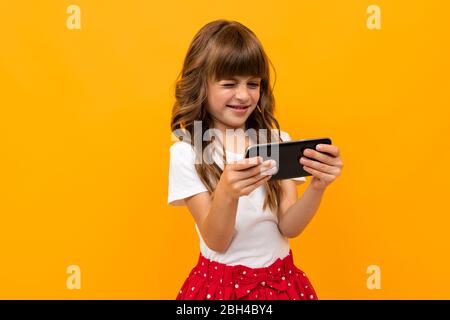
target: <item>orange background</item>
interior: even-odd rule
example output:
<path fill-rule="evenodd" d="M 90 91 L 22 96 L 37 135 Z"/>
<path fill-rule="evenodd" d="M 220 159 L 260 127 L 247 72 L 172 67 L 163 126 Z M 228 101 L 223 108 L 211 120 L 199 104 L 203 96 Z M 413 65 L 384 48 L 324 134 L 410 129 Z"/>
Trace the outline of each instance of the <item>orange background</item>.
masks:
<path fill-rule="evenodd" d="M 240 21 L 253 30 L 262 42 L 277 71 L 275 90 L 278 121 L 294 140 L 329 136 L 340 149 L 345 166 L 341 177 L 328 188 L 316 217 L 301 236 L 291 241 L 296 264 L 308 274 L 320 299 L 450 299 L 449 221 L 450 206 L 448 201 L 450 114 L 448 1 L 264 1 L 255 2 L 167 1 L 0 1 L 1 49 L 0 54 L 1 115 L 0 120 L 0 244 L 0 299 L 173 299 L 198 258 L 199 246 L 192 218 L 186 208 L 168 207 L 167 194 L 171 107 L 174 101 L 174 84 L 192 37 L 207 22 L 221 18 Z M 381 31 L 366 28 L 367 7 L 373 3 L 381 7 Z M 81 30 L 70 30 L 66 27 L 67 7 L 76 3 L 81 9 Z M 81 269 L 81 290 L 68 290 L 66 267 L 77 264 Z M 366 285 L 368 265 L 378 265 L 381 269 L 381 289 L 369 290 Z M 301 194 L 309 183 L 298 187 Z"/>

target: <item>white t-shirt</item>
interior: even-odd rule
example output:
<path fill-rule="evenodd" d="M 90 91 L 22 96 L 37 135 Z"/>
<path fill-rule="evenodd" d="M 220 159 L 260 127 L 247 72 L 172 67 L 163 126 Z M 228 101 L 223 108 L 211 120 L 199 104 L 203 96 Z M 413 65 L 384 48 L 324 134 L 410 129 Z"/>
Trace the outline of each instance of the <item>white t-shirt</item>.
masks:
<path fill-rule="evenodd" d="M 265 267 L 270 265 L 278 258 L 282 259 L 289 254 L 289 241 L 280 233 L 276 214 L 271 211 L 269 207 L 263 210 L 263 206 L 266 193 L 264 186 L 260 186 L 247 196 L 241 196 L 238 201 L 235 226 L 235 232 L 230 245 L 226 252 L 219 253 L 210 249 L 203 240 L 197 225 L 195 225 L 200 241 L 200 251 L 205 258 L 228 265 L 242 265 L 254 268 Z M 170 156 L 168 201 L 169 205 L 180 206 L 184 205 L 184 199 L 199 193 L 209 191 L 200 179 L 195 169 L 195 152 L 192 146 L 185 142 L 177 141 L 170 148 Z M 245 155 L 226 151 L 227 162 L 243 159 Z M 281 131 L 281 137 L 283 141 L 291 140 L 287 132 Z M 223 169 L 223 160 L 215 156 L 216 163 Z M 305 177 L 292 178 L 300 183 L 306 181 Z"/>

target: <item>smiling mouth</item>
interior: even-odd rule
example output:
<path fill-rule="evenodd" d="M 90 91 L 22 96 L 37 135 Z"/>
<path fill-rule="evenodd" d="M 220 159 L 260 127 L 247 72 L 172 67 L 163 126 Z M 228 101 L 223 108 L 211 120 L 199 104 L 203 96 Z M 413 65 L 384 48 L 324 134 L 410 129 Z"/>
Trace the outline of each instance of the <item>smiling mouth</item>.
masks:
<path fill-rule="evenodd" d="M 228 107 L 239 110 L 244 110 L 250 107 L 248 106 L 239 106 L 227 105 L 227 107 Z"/>

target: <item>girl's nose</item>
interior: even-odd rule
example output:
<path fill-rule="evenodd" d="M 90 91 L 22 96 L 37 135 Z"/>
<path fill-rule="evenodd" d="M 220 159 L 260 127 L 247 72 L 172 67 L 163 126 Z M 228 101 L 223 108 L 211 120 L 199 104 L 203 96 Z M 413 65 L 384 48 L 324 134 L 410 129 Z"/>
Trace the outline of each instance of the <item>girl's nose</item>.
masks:
<path fill-rule="evenodd" d="M 240 100 L 244 100 L 248 99 L 249 96 L 248 89 L 246 85 L 240 85 L 238 86 L 237 87 L 236 92 L 235 94 L 236 98 Z"/>

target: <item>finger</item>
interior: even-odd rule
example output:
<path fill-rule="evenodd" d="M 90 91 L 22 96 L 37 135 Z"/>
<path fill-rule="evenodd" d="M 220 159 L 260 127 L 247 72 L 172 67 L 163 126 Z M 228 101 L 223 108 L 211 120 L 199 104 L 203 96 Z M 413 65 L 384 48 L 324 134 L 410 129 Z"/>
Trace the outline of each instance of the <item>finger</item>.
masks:
<path fill-rule="evenodd" d="M 258 156 L 259 157 L 253 157 L 244 159 L 229 163 L 228 165 L 234 166 L 233 167 L 233 169 L 236 170 L 244 170 L 258 165 L 262 163 L 263 161 L 262 157 Z"/>
<path fill-rule="evenodd" d="M 318 171 L 319 171 L 330 174 L 338 174 L 339 168 L 338 168 L 334 166 L 330 166 L 324 163 L 313 160 L 308 159 L 304 157 L 301 157 L 299 161 L 300 164 L 303 165 L 310 167 Z"/>
<path fill-rule="evenodd" d="M 266 182 L 272 177 L 270 176 L 265 176 L 257 182 L 248 186 L 245 188 L 241 190 L 243 194 L 249 194 L 257 188 L 262 185 Z"/>
<path fill-rule="evenodd" d="M 309 173 L 318 178 L 321 180 L 329 182 L 334 181 L 336 177 L 333 175 L 321 172 L 314 169 L 310 167 L 306 166 L 304 166 L 303 169 L 304 170 Z"/>
<path fill-rule="evenodd" d="M 260 175 L 273 175 L 277 173 L 278 172 L 278 168 L 275 164 L 274 166 L 269 168 L 269 169 L 266 170 L 261 172 Z"/>
<path fill-rule="evenodd" d="M 258 174 L 256 175 L 251 177 L 247 179 L 241 181 L 240 184 L 240 188 L 244 188 L 257 183 L 261 180 L 262 180 L 268 177 L 267 175 L 262 175 Z"/>
<path fill-rule="evenodd" d="M 274 160 L 267 160 L 255 167 L 244 170 L 242 170 L 238 172 L 239 176 L 239 178 L 244 179 L 252 177 L 260 174 L 261 173 L 271 169 L 277 164 Z"/>
<path fill-rule="evenodd" d="M 303 155 L 309 157 L 307 158 L 315 159 L 321 162 L 325 163 L 329 165 L 337 165 L 339 161 L 339 159 L 333 156 L 331 156 L 322 152 L 317 151 L 312 149 L 305 149 L 303 153 Z"/>
<path fill-rule="evenodd" d="M 319 144 L 317 145 L 316 146 L 316 150 L 327 153 L 335 157 L 338 157 L 340 152 L 338 147 L 330 144 Z"/>

